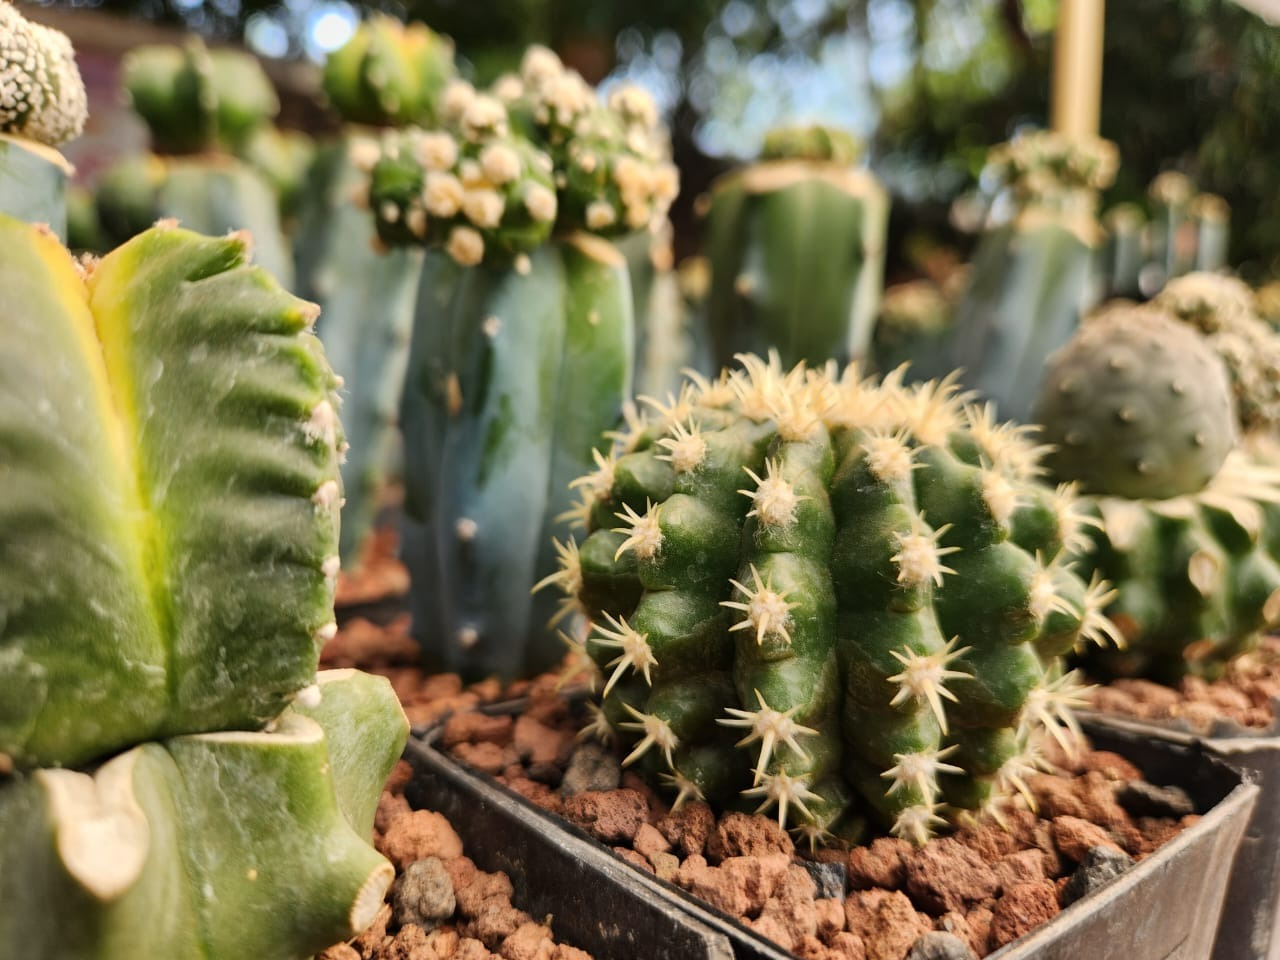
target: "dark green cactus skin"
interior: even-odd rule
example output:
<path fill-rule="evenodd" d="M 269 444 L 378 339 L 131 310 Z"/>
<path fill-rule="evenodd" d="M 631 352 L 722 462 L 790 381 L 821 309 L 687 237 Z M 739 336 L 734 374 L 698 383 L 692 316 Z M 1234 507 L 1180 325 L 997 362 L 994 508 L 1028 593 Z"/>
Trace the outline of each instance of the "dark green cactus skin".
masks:
<path fill-rule="evenodd" d="M 785 363 L 861 360 L 868 352 L 883 279 L 885 234 L 888 216 L 888 195 L 868 172 L 852 168 L 848 150 L 813 157 L 808 140 L 778 144 L 778 150 L 758 163 L 726 175 L 712 187 L 707 216 L 707 254 L 713 272 L 706 311 L 715 365 L 729 364 L 736 352 L 778 349 Z"/>
<path fill-rule="evenodd" d="M 778 364 L 745 357 L 746 370 L 694 388 L 635 428 L 587 482 L 590 533 L 579 549 L 566 548 L 557 582 L 595 626 L 584 647 L 606 676 L 600 733 L 623 733 L 646 775 L 720 806 L 760 800 L 815 841 L 863 815 L 919 842 L 943 821 L 941 800 L 955 810 L 987 809 L 1018 787 L 1046 730 L 1057 735 L 1057 715 L 1074 695 L 1055 658 L 1084 638 L 1101 639 L 1109 626 L 1097 611 L 1106 587 L 1084 584 L 1065 565 L 1081 534 L 1069 490 L 1053 491 L 1033 481 L 1037 454 L 1014 428 L 999 427 L 944 384 L 908 390 L 895 379 L 880 388 L 799 368 L 785 375 Z"/>
<path fill-rule="evenodd" d="M 0 134 L 0 213 L 26 222 L 47 224 L 61 240 L 67 237 L 67 215 L 65 193 L 70 167 L 59 153 L 47 147 Z"/>
<path fill-rule="evenodd" d="M 1092 318 L 1064 348 L 1051 356 L 1033 418 L 1044 426 L 1044 439 L 1055 447 L 1047 462 L 1058 477 L 1079 482 L 1085 492 L 1131 498 L 1165 499 L 1202 490 L 1219 469 L 1236 442 L 1235 408 L 1227 373 L 1218 357 L 1201 336 L 1180 323 L 1151 312 L 1120 307 Z"/>
<path fill-rule="evenodd" d="M 28 345 L 0 362 L 0 450 L 8 493 L 0 508 L 0 751 L 18 766 L 75 764 L 145 739 L 188 732 L 262 727 L 314 674 L 320 644 L 331 623 L 339 503 L 335 380 L 309 327 L 315 308 L 287 295 L 265 272 L 248 266 L 246 237 L 204 238 L 163 224 L 105 257 L 83 281 L 66 251 L 28 226 L 0 217 L 6 253 L 0 260 L 0 324 L 5 341 Z"/>
<path fill-rule="evenodd" d="M 532 253 L 527 269 L 458 266 L 442 253 L 428 252 L 421 283 L 401 418 L 404 441 L 407 527 L 401 553 L 413 579 L 413 629 L 429 663 L 474 677 L 496 674 L 512 678 L 554 665 L 564 651 L 553 627 L 558 605 L 550 595 L 530 596 L 529 586 L 557 569 L 552 539 L 567 537 L 573 497 L 568 483 L 590 466 L 592 449 L 618 420 L 630 389 L 634 332 L 625 262 L 611 244 L 584 236 L 546 244 Z"/>

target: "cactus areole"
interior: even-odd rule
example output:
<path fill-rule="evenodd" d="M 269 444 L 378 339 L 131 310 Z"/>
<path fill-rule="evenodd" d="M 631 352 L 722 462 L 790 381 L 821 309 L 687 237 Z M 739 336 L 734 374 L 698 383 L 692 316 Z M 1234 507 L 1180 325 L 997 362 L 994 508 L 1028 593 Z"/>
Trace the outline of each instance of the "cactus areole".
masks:
<path fill-rule="evenodd" d="M 565 590 L 565 610 L 585 614 L 591 629 L 572 644 L 601 668 L 603 700 L 593 731 L 629 742 L 626 761 L 674 792 L 678 803 L 695 796 L 723 806 L 750 803 L 817 842 L 866 818 L 919 842 L 963 811 L 988 810 L 1022 787 L 1047 734 L 1069 743 L 1075 677 L 1062 672 L 1056 657 L 1085 640 L 1104 641 L 1114 630 L 1101 613 L 1109 587 L 1080 580 L 1069 568 L 1072 553 L 1088 540 L 1070 488 L 1037 483 L 1039 453 L 1022 428 L 997 424 L 947 382 L 906 389 L 895 376 L 876 386 L 848 371 L 792 369 L 744 355 L 745 369 L 693 385 L 631 427 L 596 471 L 580 480 L 585 542 L 561 546 L 561 570 L 546 581 Z"/>
<path fill-rule="evenodd" d="M 0 0 L 0 214 L 49 225 L 60 236 L 65 236 L 66 220 L 64 190 L 73 169 L 55 148 L 81 134 L 87 117 L 87 97 L 68 37 L 56 30 L 25 20 L 10 2 Z"/>

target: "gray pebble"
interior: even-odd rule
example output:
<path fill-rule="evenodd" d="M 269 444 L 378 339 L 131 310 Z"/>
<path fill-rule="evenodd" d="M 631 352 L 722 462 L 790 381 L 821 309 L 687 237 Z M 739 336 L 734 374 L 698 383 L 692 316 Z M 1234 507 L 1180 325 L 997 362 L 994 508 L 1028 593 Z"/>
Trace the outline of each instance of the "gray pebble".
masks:
<path fill-rule="evenodd" d="M 1061 896 L 1061 902 L 1064 907 L 1102 888 L 1135 864 L 1128 855 L 1108 847 L 1098 846 L 1089 849 L 1077 870 L 1072 875 L 1063 889 Z"/>
<path fill-rule="evenodd" d="M 1175 817 L 1179 818 L 1196 812 L 1195 804 L 1184 789 L 1174 786 L 1158 786 L 1142 781 L 1129 781 L 1116 791 L 1117 800 L 1131 816 Z"/>
<path fill-rule="evenodd" d="M 846 892 L 847 877 L 846 864 L 842 862 L 822 862 L 800 859 L 799 861 L 807 871 L 816 885 L 815 899 L 843 899 Z"/>
<path fill-rule="evenodd" d="M 906 960 L 976 960 L 976 956 L 968 944 L 960 938 L 950 933 L 939 931 L 931 931 L 920 937 L 913 945 Z"/>
<path fill-rule="evenodd" d="M 588 791 L 604 791 L 617 789 L 621 782 L 621 768 L 619 760 L 614 753 L 601 745 L 593 742 L 586 742 L 575 748 L 560 784 L 559 791 L 563 796 L 571 796 Z"/>
<path fill-rule="evenodd" d="M 391 888 L 390 896 L 395 921 L 400 925 L 415 924 L 429 931 L 454 914 L 456 904 L 452 882 L 442 861 L 435 857 L 428 857 L 410 864 L 396 879 Z"/>

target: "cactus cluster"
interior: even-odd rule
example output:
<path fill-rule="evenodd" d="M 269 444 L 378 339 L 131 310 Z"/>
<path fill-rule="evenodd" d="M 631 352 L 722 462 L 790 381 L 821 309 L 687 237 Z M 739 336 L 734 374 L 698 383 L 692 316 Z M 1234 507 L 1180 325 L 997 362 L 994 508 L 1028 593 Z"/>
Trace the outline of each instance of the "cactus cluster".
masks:
<path fill-rule="evenodd" d="M 666 158 L 656 105 L 648 94 L 631 84 L 614 89 L 605 104 L 585 81 L 545 48 L 533 47 L 525 54 L 519 74 L 504 76 L 485 93 L 460 80 L 450 84 L 442 94 L 442 125 L 429 130 L 411 129 L 384 137 L 380 156 L 371 157 L 369 200 L 381 238 L 388 244 L 419 244 L 442 248 L 459 264 L 470 266 L 485 262 L 509 265 L 547 241 L 553 235 L 581 231 L 607 238 L 645 229 L 664 217 L 679 188 L 676 170 Z"/>
<path fill-rule="evenodd" d="M 997 423 L 947 381 L 909 388 L 895 374 L 879 385 L 859 379 L 856 368 L 814 370 L 743 356 L 744 369 L 692 385 L 623 432 L 613 453 L 578 482 L 586 540 L 560 545 L 561 569 L 546 580 L 566 593 L 563 610 L 583 612 L 592 626 L 576 647 L 603 670 L 603 702 L 591 730 L 631 741 L 626 761 L 677 793 L 677 802 L 697 796 L 719 805 L 753 802 L 816 841 L 866 818 L 919 842 L 949 818 L 998 806 L 1034 767 L 1045 734 L 1069 740 L 1067 709 L 1078 694 L 1074 676 L 1061 671 L 1057 656 L 1086 640 L 1104 641 L 1114 630 L 1101 613 L 1109 588 L 1080 580 L 1070 569 L 1071 554 L 1088 539 L 1070 487 L 1050 488 L 1035 481 L 1040 453 L 1023 428 Z"/>
<path fill-rule="evenodd" d="M 63 196 L 71 168 L 54 147 L 81 135 L 87 116 L 87 96 L 68 37 L 58 31 L 26 20 L 8 0 L 0 0 L 0 212 L 23 220 L 48 224 L 60 235 L 66 235 L 66 214 Z"/>
<path fill-rule="evenodd" d="M 0 940 L 43 958 L 117 960 L 133 957 L 304 958 L 370 923 L 392 878 L 391 866 L 369 846 L 374 803 L 407 735 L 407 724 L 389 683 L 351 673 L 316 677 L 320 645 L 332 635 L 342 440 L 334 376 L 313 333 L 314 307 L 289 295 L 249 259 L 247 236 L 201 237 L 164 221 L 98 261 L 78 261 L 45 229 L 0 216 L 0 338 L 26 348 L 0 359 L 0 453 L 7 493 L 0 505 Z"/>
<path fill-rule="evenodd" d="M 760 161 L 725 175 L 713 185 L 706 201 L 707 254 L 712 269 L 707 311 L 714 361 L 726 365 L 738 351 L 779 350 L 785 362 L 863 359 L 868 351 L 883 279 L 885 238 L 888 218 L 888 195 L 870 173 L 853 165 L 861 150 L 850 135 L 823 126 L 776 129 L 767 134 Z"/>
<path fill-rule="evenodd" d="M 1125 650 L 1092 652 L 1091 667 L 1102 673 L 1137 674 L 1171 681 L 1188 672 L 1213 675 L 1232 657 L 1255 646 L 1261 631 L 1280 623 L 1280 472 L 1259 464 L 1235 446 L 1237 425 L 1230 379 L 1211 339 L 1155 309 L 1119 304 L 1088 320 L 1070 343 L 1051 358 L 1036 413 L 1046 439 L 1058 447 L 1047 461 L 1058 480 L 1080 482 L 1088 493 L 1083 502 L 1099 523 L 1088 531 L 1090 542 L 1078 564 L 1115 584 L 1107 612 L 1127 641 Z"/>

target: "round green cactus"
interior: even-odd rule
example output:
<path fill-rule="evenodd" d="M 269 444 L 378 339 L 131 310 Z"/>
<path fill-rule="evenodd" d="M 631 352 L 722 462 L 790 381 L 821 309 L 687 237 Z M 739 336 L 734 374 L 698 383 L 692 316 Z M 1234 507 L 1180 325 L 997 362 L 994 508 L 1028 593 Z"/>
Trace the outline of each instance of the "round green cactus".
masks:
<path fill-rule="evenodd" d="M 854 163 L 862 152 L 861 146 L 853 136 L 845 131 L 820 125 L 812 125 L 800 127 L 785 127 L 772 129 L 766 133 L 761 152 L 761 159 L 766 161 L 792 159 L 802 159 L 848 166 Z"/>
<path fill-rule="evenodd" d="M 329 55 L 324 67 L 323 86 L 329 101 L 347 122 L 381 127 L 434 123 L 439 119 L 437 106 L 443 88 L 455 75 L 453 42 L 420 23 L 406 25 L 390 16 L 375 14 L 362 24 L 346 44 Z"/>
<path fill-rule="evenodd" d="M 1047 460 L 1058 477 L 1079 481 L 1086 492 L 1133 498 L 1164 499 L 1201 490 L 1217 472 L 1236 443 L 1235 410 L 1226 369 L 1204 339 L 1182 324 L 1149 311 L 1116 307 L 1090 320 L 1069 343 L 1051 357 L 1033 419 L 1044 425 L 1044 438 L 1056 447 Z"/>
<path fill-rule="evenodd" d="M 677 802 L 696 795 L 719 805 L 755 802 L 816 841 L 866 815 L 900 835 L 921 842 L 949 815 L 990 808 L 1019 787 L 1046 734 L 1068 739 L 1061 726 L 1077 689 L 1055 658 L 1084 639 L 1102 640 L 1114 631 L 1099 609 L 1108 598 L 1106 584 L 1081 582 L 1069 569 L 1071 552 L 1088 541 L 1069 486 L 1055 490 L 1035 482 L 1040 449 L 1027 442 L 1025 428 L 994 424 L 989 410 L 974 408 L 947 382 L 906 389 L 896 376 L 874 386 L 850 368 L 843 376 L 743 356 L 744 370 L 691 386 L 630 428 L 597 472 L 580 480 L 586 541 L 562 546 L 562 570 L 551 578 L 593 625 L 581 648 L 604 670 L 603 702 L 594 730 L 633 741 L 625 762 L 677 791 Z"/>

